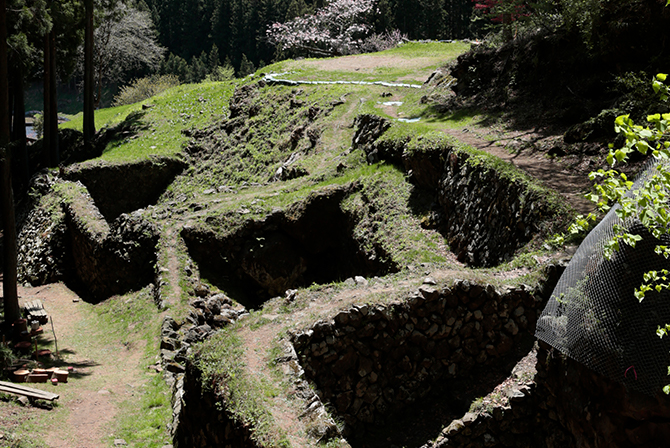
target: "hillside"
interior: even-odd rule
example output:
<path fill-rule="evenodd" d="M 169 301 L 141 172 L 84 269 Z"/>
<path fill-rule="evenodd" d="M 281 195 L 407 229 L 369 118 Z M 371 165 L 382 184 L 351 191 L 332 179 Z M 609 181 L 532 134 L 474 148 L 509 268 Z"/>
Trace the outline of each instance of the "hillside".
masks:
<path fill-rule="evenodd" d="M 45 173 L 34 179 L 31 202 L 20 230 L 20 277 L 24 298 L 38 295 L 37 286 L 61 291 L 58 302 L 43 298 L 47 306 L 63 307 L 75 293 L 87 303 L 72 319 L 100 319 L 101 327 L 113 334 L 128 332 L 118 341 L 136 356 L 125 366 L 127 378 L 108 380 L 131 384 L 139 392 L 105 402 L 111 431 L 86 434 L 107 447 L 119 433 L 129 446 L 225 446 L 434 446 L 467 411 L 487 408 L 495 392 L 505 410 L 512 399 L 498 391 L 513 392 L 531 382 L 535 356 L 533 330 L 567 254 L 547 248 L 543 240 L 564 228 L 576 213 L 591 209 L 582 197 L 589 185 L 586 172 L 603 165 L 606 145 L 565 144 L 562 131 L 536 123 L 527 128 L 483 108 L 445 110 L 454 80 L 445 66 L 469 48 L 469 43 L 409 43 L 382 53 L 328 59 L 279 62 L 239 81 L 180 86 L 141 103 L 96 112 L 102 156 Z M 65 397 L 62 406 L 42 412 L 0 401 L 0 415 L 18 414 L 10 427 L 0 423 L 4 439 L 23 441 L 18 446 L 48 446 L 75 441 L 78 434 L 62 422 L 78 405 Z M 88 363 L 116 369 L 117 353 L 105 354 L 105 339 L 95 339 Z M 60 365 L 79 361 L 82 340 L 67 336 Z M 166 385 L 146 378 L 147 365 L 161 372 Z M 83 375 L 67 387 L 95 389 Z M 76 118 L 62 128 L 78 129 L 82 120 Z M 172 404 L 151 397 L 164 396 L 170 388 Z M 42 344 L 56 350 L 48 334 Z M 132 407 L 136 419 L 121 418 Z"/>

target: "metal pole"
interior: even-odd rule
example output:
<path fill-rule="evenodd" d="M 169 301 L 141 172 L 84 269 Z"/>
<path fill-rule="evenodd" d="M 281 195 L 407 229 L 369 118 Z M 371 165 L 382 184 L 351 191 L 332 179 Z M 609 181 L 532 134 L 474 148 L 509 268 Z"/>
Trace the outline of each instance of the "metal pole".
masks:
<path fill-rule="evenodd" d="M 59 357 L 59 353 L 57 345 L 57 339 L 54 327 L 53 320 L 52 316 L 49 316 L 50 322 L 52 327 L 52 331 L 54 336 L 55 346 L 56 352 L 56 356 Z"/>

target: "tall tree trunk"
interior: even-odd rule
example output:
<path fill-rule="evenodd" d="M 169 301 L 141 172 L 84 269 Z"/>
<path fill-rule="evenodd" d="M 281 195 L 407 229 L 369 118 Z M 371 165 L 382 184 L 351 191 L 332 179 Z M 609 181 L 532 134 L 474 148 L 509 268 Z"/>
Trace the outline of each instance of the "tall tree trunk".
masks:
<path fill-rule="evenodd" d="M 2 175 L 1 187 L 2 195 L 3 239 L 4 255 L 3 293 L 5 317 L 5 322 L 13 322 L 20 317 L 17 288 L 17 254 L 16 233 L 13 198 L 11 181 L 10 156 L 9 146 L 10 132 L 8 94 L 7 32 L 6 25 L 6 0 L 0 0 L 0 149 L 5 154 L 1 165 Z"/>
<path fill-rule="evenodd" d="M 50 167 L 56 167 L 60 162 L 60 157 L 58 131 L 58 117 L 57 94 L 57 82 L 56 59 L 56 44 L 55 31 L 52 29 L 49 40 L 49 44 L 50 58 L 49 57 L 50 69 L 50 108 L 51 120 L 50 118 L 51 134 Z"/>
<path fill-rule="evenodd" d="M 58 136 L 57 96 L 56 65 L 55 31 L 52 29 L 49 33 L 45 35 L 44 44 L 44 93 L 43 134 L 43 167 L 54 167 L 58 165 L 59 161 Z"/>
<path fill-rule="evenodd" d="M 13 130 L 14 128 L 13 106 L 14 102 L 14 91 L 15 89 L 13 84 L 12 71 L 9 67 L 9 60 L 8 63 L 8 95 L 7 99 L 8 103 L 8 113 L 10 136 L 10 142 L 14 142 L 15 139 Z"/>
<path fill-rule="evenodd" d="M 42 163 L 42 168 L 49 167 L 50 163 L 51 139 L 52 141 L 51 132 L 52 129 L 50 121 L 52 116 L 50 111 L 51 103 L 50 99 L 51 97 L 51 84 L 50 80 L 51 74 L 51 66 L 50 59 L 51 55 L 50 48 L 50 37 L 48 32 L 44 37 L 44 63 L 43 67 L 44 71 L 43 88 L 43 103 L 42 126 L 43 132 Z"/>
<path fill-rule="evenodd" d="M 93 56 L 94 39 L 93 12 L 93 0 L 85 0 L 85 13 L 86 21 L 84 50 L 85 54 L 84 79 L 84 110 L 83 123 L 84 143 L 87 150 L 91 150 L 92 140 L 95 134 L 94 107 L 94 79 Z"/>
<path fill-rule="evenodd" d="M 49 38 L 49 50 L 52 54 L 49 58 L 49 62 L 51 65 L 51 78 L 48 79 L 51 84 L 49 90 L 51 95 L 49 99 L 51 103 L 49 110 L 51 113 L 51 167 L 57 166 L 60 162 L 60 150 L 58 147 L 58 97 L 56 69 L 56 33 L 52 28 Z"/>
<path fill-rule="evenodd" d="M 26 142 L 25 100 L 24 91 L 24 77 L 23 66 L 19 63 L 12 69 L 13 75 L 13 118 L 12 141 L 14 142 L 13 149 L 13 154 L 17 162 L 14 166 L 19 170 L 14 172 L 19 176 L 19 183 L 23 192 L 27 188 L 30 176 L 29 165 Z"/>

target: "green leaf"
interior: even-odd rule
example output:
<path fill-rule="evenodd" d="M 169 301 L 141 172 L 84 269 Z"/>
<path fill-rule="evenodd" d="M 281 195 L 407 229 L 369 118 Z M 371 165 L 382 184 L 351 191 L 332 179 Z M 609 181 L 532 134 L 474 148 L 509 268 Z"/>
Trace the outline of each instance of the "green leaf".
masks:
<path fill-rule="evenodd" d="M 658 81 L 665 82 L 666 78 L 667 78 L 667 74 L 660 73 L 656 75 L 656 78 Z M 670 4 L 670 0 L 669 0 L 668 4 Z"/>
<path fill-rule="evenodd" d="M 648 143 L 645 141 L 640 141 L 636 143 L 636 147 L 639 152 L 645 155 L 647 154 L 649 147 Z"/>
<path fill-rule="evenodd" d="M 614 156 L 618 162 L 622 162 L 626 158 L 626 154 L 625 152 L 621 150 L 617 150 L 614 155 Z"/>

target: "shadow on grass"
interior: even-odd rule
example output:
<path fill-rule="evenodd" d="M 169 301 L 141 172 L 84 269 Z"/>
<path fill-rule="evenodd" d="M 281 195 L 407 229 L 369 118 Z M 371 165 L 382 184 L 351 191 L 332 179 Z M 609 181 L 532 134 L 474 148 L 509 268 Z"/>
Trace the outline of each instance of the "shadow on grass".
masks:
<path fill-rule="evenodd" d="M 56 352 L 52 339 L 47 339 L 43 334 L 36 337 L 38 349 L 47 347 L 51 350 L 51 354 L 47 356 L 42 356 L 35 358 L 35 354 L 31 353 L 30 360 L 25 359 L 26 363 L 32 361 L 36 361 L 42 364 L 46 368 L 56 367 L 63 370 L 68 370 L 68 366 L 73 368 L 69 375 L 69 378 L 77 379 L 91 375 L 93 373 L 85 369 L 101 365 L 100 363 L 90 360 L 86 360 L 75 362 L 65 360 L 78 352 L 68 348 L 61 349 Z"/>

